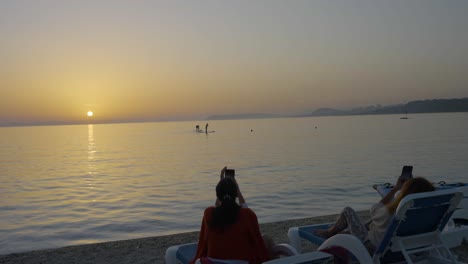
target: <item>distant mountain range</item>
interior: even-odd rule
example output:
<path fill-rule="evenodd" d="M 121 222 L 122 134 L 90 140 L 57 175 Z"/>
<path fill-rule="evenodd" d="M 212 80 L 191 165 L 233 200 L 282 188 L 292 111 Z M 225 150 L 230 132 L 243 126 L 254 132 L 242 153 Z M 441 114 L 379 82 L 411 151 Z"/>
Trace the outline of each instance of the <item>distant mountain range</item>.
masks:
<path fill-rule="evenodd" d="M 222 120 L 241 119 L 256 119 L 269 118 L 273 118 L 284 117 L 284 116 L 272 114 L 258 113 L 253 113 L 249 114 L 236 114 L 220 115 L 216 115 L 210 116 L 206 119 L 211 120 Z"/>
<path fill-rule="evenodd" d="M 468 112 L 468 98 L 462 98 L 458 99 L 436 99 L 412 101 L 405 104 L 400 104 L 384 106 L 378 105 L 359 107 L 348 110 L 329 108 L 321 108 L 301 114 L 295 115 L 282 115 L 261 113 L 241 114 L 217 115 L 209 116 L 207 120 L 218 120 L 241 119 L 251 119 L 268 118 L 291 117 L 325 116 L 361 115 L 395 114 L 414 113 L 431 113 L 454 112 Z"/>

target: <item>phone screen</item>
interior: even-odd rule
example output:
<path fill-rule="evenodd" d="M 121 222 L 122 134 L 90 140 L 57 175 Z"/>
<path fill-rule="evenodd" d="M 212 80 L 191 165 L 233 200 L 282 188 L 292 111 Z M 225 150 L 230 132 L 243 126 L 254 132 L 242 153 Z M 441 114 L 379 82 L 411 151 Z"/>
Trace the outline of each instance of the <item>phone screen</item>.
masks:
<path fill-rule="evenodd" d="M 225 176 L 228 177 L 233 177 L 234 179 L 235 175 L 235 170 L 233 169 L 226 169 L 225 172 Z"/>
<path fill-rule="evenodd" d="M 403 179 L 408 179 L 412 178 L 412 171 L 413 167 L 411 166 L 404 166 L 402 170 L 401 176 L 399 176 Z"/>

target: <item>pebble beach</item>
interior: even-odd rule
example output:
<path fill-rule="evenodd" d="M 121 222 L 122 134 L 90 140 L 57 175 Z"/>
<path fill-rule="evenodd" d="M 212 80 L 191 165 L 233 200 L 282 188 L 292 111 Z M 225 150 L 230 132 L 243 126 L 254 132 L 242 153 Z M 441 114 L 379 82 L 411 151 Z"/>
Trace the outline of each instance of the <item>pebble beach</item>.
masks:
<path fill-rule="evenodd" d="M 54 249 L 9 254 L 0 256 L 0 263 L 48 264 L 71 263 L 128 263 L 136 264 L 155 263 L 160 264 L 164 263 L 164 255 L 167 248 L 173 245 L 195 242 L 198 240 L 198 231 L 171 235 L 151 237 L 146 238 L 99 243 L 65 247 Z M 287 232 L 290 227 L 322 223 L 332 222 L 336 219 L 337 215 L 324 216 L 309 218 L 291 220 L 260 224 L 262 233 L 266 234 L 272 237 L 276 243 L 288 243 Z M 468 243 L 465 241 L 462 245 L 452 250 L 460 262 L 468 262 Z M 314 250 L 316 248 L 305 241 L 302 246 L 305 252 Z M 368 219 L 367 211 L 359 212 L 361 219 Z"/>

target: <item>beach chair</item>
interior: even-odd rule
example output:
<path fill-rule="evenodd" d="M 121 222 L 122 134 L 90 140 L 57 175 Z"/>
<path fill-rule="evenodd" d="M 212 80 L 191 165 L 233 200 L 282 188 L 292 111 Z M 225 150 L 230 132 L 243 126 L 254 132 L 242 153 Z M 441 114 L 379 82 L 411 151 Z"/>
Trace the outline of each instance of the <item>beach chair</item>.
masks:
<path fill-rule="evenodd" d="M 390 222 L 389 226 L 383 239 L 371 257 L 362 242 L 354 236 L 345 234 L 339 234 L 327 239 L 314 235 L 313 230 L 327 228 L 330 224 L 296 227 L 290 228 L 288 234 L 290 244 L 300 252 L 301 238 L 321 246 L 317 249 L 322 250 L 334 246 L 338 246 L 346 249 L 361 263 L 392 263 L 398 261 L 405 263 L 456 263 L 455 259 L 442 238 L 441 233 L 463 197 L 463 193 L 456 189 L 448 189 L 438 191 L 412 194 L 403 198 Z"/>
<path fill-rule="evenodd" d="M 197 247 L 197 243 L 186 243 L 188 244 L 177 245 L 169 247 L 166 251 L 165 256 L 165 264 L 187 264 L 193 259 L 196 254 Z M 299 255 L 295 248 L 288 244 L 282 243 L 283 244 L 278 244 L 273 247 L 273 252 L 277 255 L 284 256 L 288 256 Z M 234 261 L 230 260 L 231 264 Z"/>
<path fill-rule="evenodd" d="M 468 240 L 468 184 L 461 182 L 451 183 L 447 183 L 444 181 L 440 181 L 436 183 L 433 183 L 436 190 L 456 189 L 463 192 L 463 199 L 459 204 L 457 210 L 453 214 L 446 227 L 442 233 L 441 232 L 442 239 L 446 245 L 450 248 L 456 247 L 462 244 L 463 240 Z M 372 187 L 382 196 L 382 197 L 386 195 L 393 187 L 389 182 L 384 184 L 377 184 Z"/>

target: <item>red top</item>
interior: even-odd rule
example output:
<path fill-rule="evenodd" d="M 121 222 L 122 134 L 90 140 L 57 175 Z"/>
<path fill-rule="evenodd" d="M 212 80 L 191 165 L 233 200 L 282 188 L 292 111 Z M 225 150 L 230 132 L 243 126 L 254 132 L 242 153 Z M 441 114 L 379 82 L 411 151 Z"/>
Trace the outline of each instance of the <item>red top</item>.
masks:
<path fill-rule="evenodd" d="M 205 257 L 220 259 L 241 260 L 245 260 L 252 264 L 261 263 L 270 260 L 269 254 L 260 231 L 256 214 L 248 208 L 240 208 L 239 217 L 238 221 L 222 230 L 211 228 L 208 224 L 212 217 L 214 207 L 210 207 L 205 210 L 202 222 L 196 256 L 190 263 L 193 264 L 198 258 Z"/>

